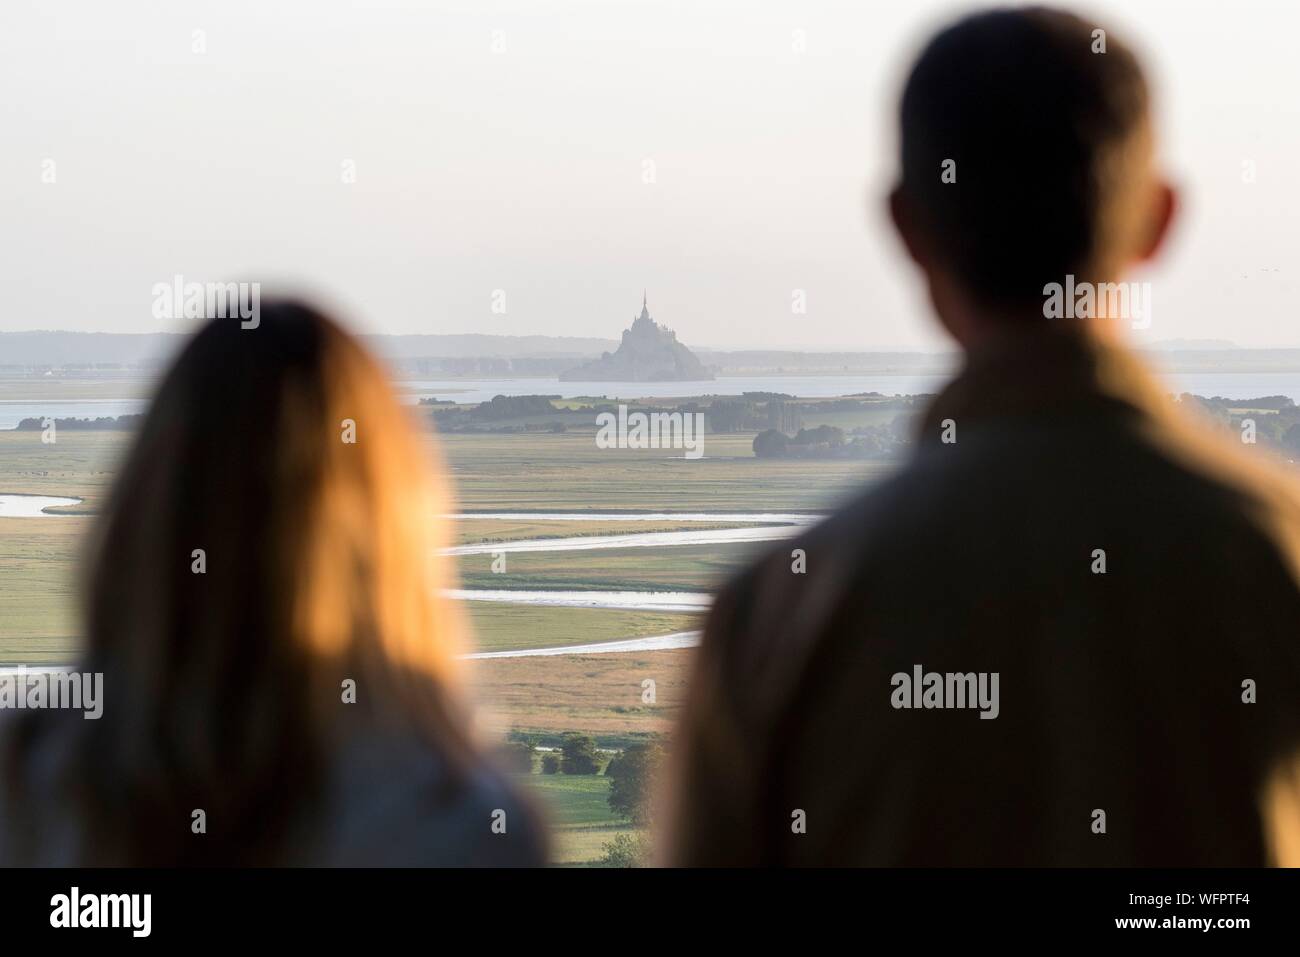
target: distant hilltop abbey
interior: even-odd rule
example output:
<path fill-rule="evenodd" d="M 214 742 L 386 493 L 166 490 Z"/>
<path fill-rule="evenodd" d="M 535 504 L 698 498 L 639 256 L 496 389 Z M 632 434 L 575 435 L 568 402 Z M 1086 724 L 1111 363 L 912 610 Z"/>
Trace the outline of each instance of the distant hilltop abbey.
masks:
<path fill-rule="evenodd" d="M 560 374 L 561 381 L 623 381 L 640 382 L 713 380 L 713 376 L 694 354 L 677 339 L 675 332 L 655 322 L 650 316 L 643 292 L 643 307 L 631 326 L 623 332 L 621 342 L 615 353 L 604 352 L 600 358 Z"/>

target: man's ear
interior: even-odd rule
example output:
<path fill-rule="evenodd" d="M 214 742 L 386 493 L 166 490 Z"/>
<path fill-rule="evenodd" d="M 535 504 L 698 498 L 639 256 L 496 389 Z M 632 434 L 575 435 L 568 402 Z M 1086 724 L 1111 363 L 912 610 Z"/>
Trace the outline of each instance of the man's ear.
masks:
<path fill-rule="evenodd" d="M 1136 253 L 1137 260 L 1143 262 L 1151 260 L 1158 254 L 1167 238 L 1179 204 L 1177 190 L 1164 179 L 1158 179 L 1154 185 L 1154 194 L 1151 205 L 1151 210 L 1144 234 Z"/>
<path fill-rule="evenodd" d="M 889 194 L 888 201 L 890 216 L 896 230 L 910 258 L 924 269 L 928 263 L 928 256 L 924 254 L 917 227 L 915 215 L 900 183 Z"/>

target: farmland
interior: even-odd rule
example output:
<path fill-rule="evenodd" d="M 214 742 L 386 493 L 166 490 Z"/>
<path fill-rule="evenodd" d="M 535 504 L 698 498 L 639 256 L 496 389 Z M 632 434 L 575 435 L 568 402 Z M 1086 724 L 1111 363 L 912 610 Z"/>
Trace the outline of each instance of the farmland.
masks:
<path fill-rule="evenodd" d="M 893 468 L 887 461 L 760 460 L 752 454 L 753 431 L 706 436 L 704 456 L 693 461 L 670 449 L 602 449 L 595 446 L 594 425 L 557 432 L 529 431 L 445 434 L 437 445 L 454 481 L 458 510 L 468 514 L 457 526 L 454 541 L 461 545 L 739 527 L 722 512 L 817 512 Z M 0 663 L 60 663 L 74 660 L 78 649 L 77 564 L 95 513 L 103 508 L 114 473 L 131 440 L 129 432 L 62 430 L 53 444 L 44 444 L 38 431 L 0 431 L 0 494 L 43 494 L 83 498 L 82 503 L 39 518 L 0 518 Z M 568 732 L 586 732 L 607 749 L 669 733 L 686 690 L 690 649 L 601 654 L 576 654 L 495 658 L 471 662 L 469 674 L 490 726 L 499 731 L 555 736 Z M 763 543 L 717 544 L 511 552 L 495 567 L 492 553 L 461 555 L 456 558 L 461 587 L 474 590 L 707 593 L 738 570 Z M 560 647 L 690 631 L 700 626 L 698 614 L 618 608 L 549 606 L 477 601 L 468 603 L 478 650 L 496 652 Z M 524 779 L 554 822 L 556 863 L 589 863 L 600 858 L 603 844 L 631 827 L 607 809 L 607 777 L 534 774 Z M 588 520 L 475 517 L 490 512 L 582 513 Z M 89 384 L 80 390 L 96 397 L 114 395 L 112 384 Z M 677 521 L 672 512 L 713 515 L 709 521 Z M 655 683 L 653 702 L 642 699 L 646 678 Z M 625 513 L 666 513 L 649 520 L 627 518 Z M 133 382 L 130 395 L 148 391 Z M 622 515 L 589 520 L 600 512 Z"/>

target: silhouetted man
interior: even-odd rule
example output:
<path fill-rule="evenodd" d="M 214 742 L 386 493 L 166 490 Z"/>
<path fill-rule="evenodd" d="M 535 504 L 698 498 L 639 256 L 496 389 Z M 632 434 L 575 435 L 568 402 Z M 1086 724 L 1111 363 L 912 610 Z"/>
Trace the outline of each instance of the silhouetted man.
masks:
<path fill-rule="evenodd" d="M 677 786 L 670 814 L 669 861 L 682 864 L 1258 864 L 1297 857 L 1294 752 L 1300 741 L 1300 516 L 1290 475 L 1182 413 L 1117 340 L 1118 328 L 1150 322 L 1145 286 L 1122 284 L 1128 267 L 1155 254 L 1171 220 L 1174 195 L 1155 170 L 1147 89 L 1138 62 L 1116 39 L 1065 13 L 1037 9 L 985 12 L 936 35 L 912 70 L 901 103 L 901 180 L 889 200 L 898 233 L 925 277 L 936 314 L 967 354 L 964 368 L 924 415 L 915 455 L 901 472 L 748 571 L 722 593 L 710 616 L 676 746 Z"/>

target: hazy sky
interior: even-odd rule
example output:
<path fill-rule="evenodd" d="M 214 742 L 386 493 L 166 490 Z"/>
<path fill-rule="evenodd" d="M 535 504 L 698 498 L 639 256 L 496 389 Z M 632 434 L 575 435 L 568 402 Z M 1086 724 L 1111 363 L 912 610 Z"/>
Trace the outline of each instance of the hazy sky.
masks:
<path fill-rule="evenodd" d="M 969 4 L 736 0 L 416 3 L 84 2 L 5 0 L 0 6 L 0 279 L 4 304 L 0 330 L 51 328 L 108 331 L 175 330 L 181 324 L 151 315 L 152 286 L 179 273 L 191 282 L 248 278 L 310 290 L 340 304 L 367 331 L 618 336 L 649 289 L 651 311 L 690 344 L 739 348 L 932 348 L 947 345 L 930 320 L 919 285 L 886 226 L 881 198 L 894 172 L 894 108 L 904 70 L 930 30 Z M 1168 166 L 1186 193 L 1182 222 L 1153 281 L 1153 338 L 1225 338 L 1246 345 L 1299 345 L 1300 59 L 1293 48 L 1300 19 L 1292 0 L 1211 3 L 1142 1 L 1082 7 L 1143 52 L 1156 87 Z M 790 313 L 794 289 L 807 290 L 807 315 Z M 506 314 L 492 313 L 493 290 L 505 290 Z M 355 183 L 343 183 L 344 161 L 354 163 Z"/>

